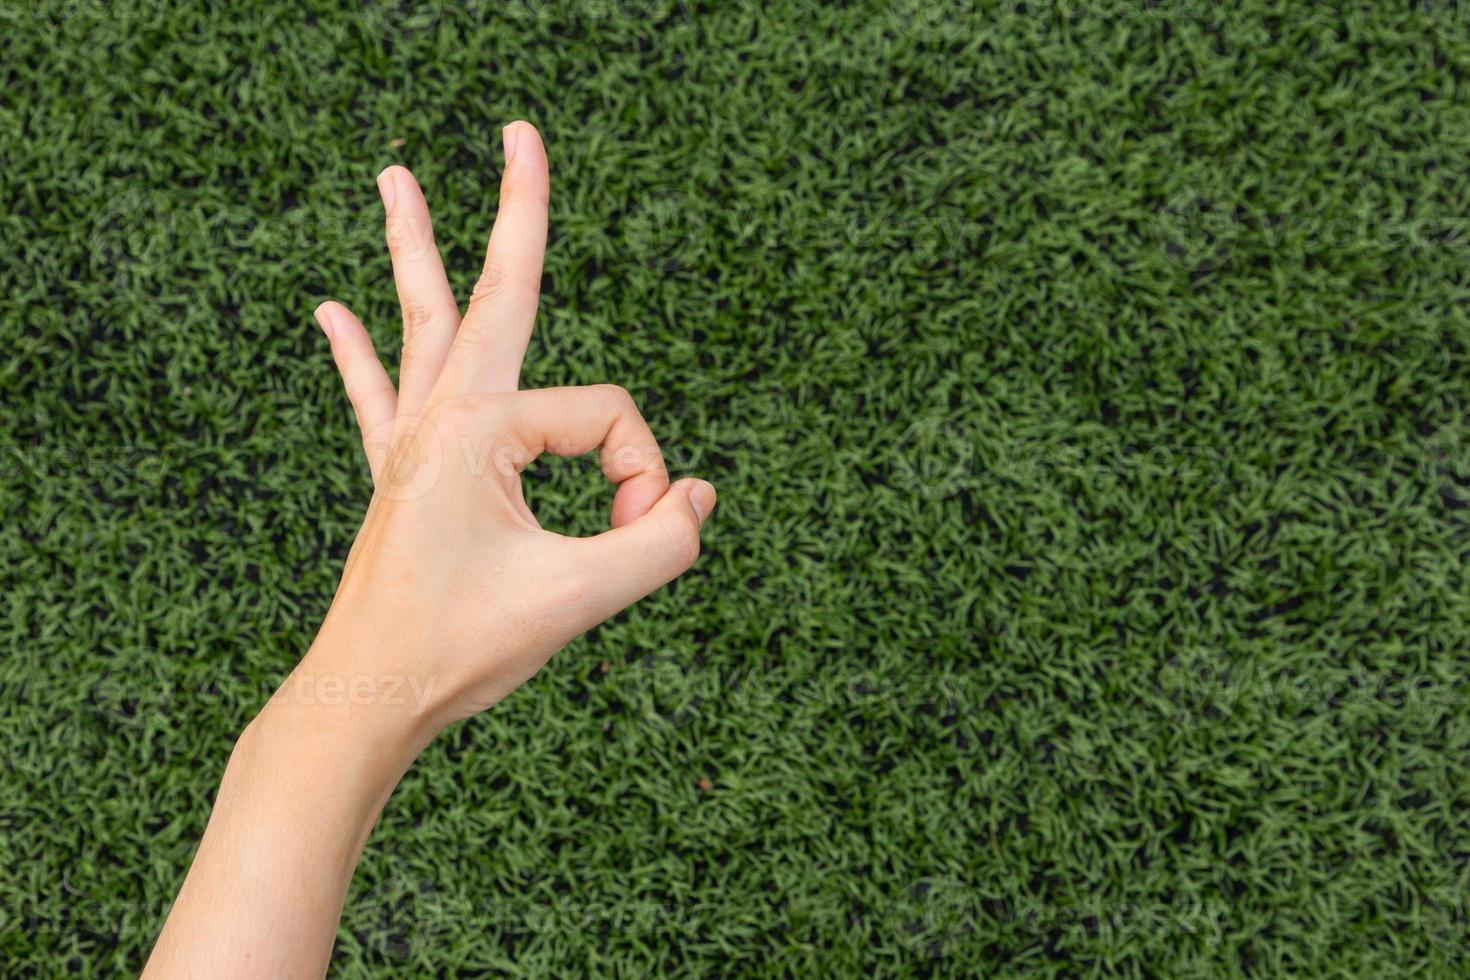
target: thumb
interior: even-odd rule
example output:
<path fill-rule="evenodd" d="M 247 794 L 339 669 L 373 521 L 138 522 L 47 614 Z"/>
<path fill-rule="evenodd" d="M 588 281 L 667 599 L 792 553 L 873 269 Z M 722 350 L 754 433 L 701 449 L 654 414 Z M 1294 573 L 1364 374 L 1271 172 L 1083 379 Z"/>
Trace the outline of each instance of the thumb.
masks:
<path fill-rule="evenodd" d="M 590 604 L 598 622 L 618 612 L 676 578 L 693 565 L 700 552 L 700 531 L 716 504 L 716 491 L 707 481 L 686 478 L 673 484 L 644 515 L 629 523 L 589 538 L 573 539 L 574 559 L 598 586 Z"/>

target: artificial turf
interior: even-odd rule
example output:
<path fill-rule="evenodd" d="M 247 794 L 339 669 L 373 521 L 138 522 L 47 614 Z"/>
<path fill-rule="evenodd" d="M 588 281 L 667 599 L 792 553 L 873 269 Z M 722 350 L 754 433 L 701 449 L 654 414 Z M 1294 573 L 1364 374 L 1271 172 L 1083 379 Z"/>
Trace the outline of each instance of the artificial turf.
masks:
<path fill-rule="evenodd" d="M 721 502 L 693 573 L 572 645 L 503 705 L 439 738 L 401 784 L 368 846 L 339 929 L 334 972 L 673 975 L 1454 975 L 1470 952 L 1470 707 L 1466 562 L 1470 467 L 1467 259 L 1470 16 L 1456 0 L 1352 3 L 882 0 L 861 5 L 695 3 L 690 0 L 518 0 L 456 4 L 40 0 L 0 9 L 0 637 L 0 959 L 13 975 L 137 970 L 199 840 L 231 741 L 312 639 L 371 489 L 350 413 L 310 310 L 328 296 L 352 305 L 393 360 L 398 330 L 373 176 L 388 163 L 408 164 L 426 188 L 453 283 L 466 294 L 495 212 L 501 124 L 523 116 L 544 132 L 553 168 L 552 238 L 526 386 L 617 381 L 634 392 L 677 471 L 711 478 Z M 589 464 L 541 466 L 529 492 L 546 525 L 584 534 L 603 521 L 609 493 Z"/>

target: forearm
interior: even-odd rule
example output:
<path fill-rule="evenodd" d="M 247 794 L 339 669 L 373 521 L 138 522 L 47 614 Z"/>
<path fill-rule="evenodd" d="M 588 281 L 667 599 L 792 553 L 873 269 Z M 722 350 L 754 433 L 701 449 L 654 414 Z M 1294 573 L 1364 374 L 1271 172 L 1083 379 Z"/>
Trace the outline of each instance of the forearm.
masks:
<path fill-rule="evenodd" d="M 411 761 L 444 725 L 485 710 L 531 677 L 571 639 L 682 574 L 698 557 L 700 531 L 717 503 L 712 485 L 690 477 L 671 484 L 658 442 L 627 390 L 610 385 L 520 391 L 519 371 L 533 323 L 547 229 L 548 172 L 544 146 L 533 127 L 519 122 L 506 129 L 501 199 L 481 281 L 462 317 L 443 271 L 422 192 L 408 171 L 392 166 L 379 176 L 395 277 L 416 357 L 405 360 L 396 390 L 361 322 L 339 303 L 324 303 L 316 311 L 352 400 L 374 476 L 374 496 L 351 550 L 323 632 L 281 691 L 242 735 L 232 755 L 201 846 L 145 972 L 150 976 L 302 976 L 323 974 L 352 872 L 378 814 Z M 616 485 L 609 529 L 590 539 L 545 531 L 525 501 L 520 473 L 544 451 L 573 457 L 596 450 L 605 476 Z"/>
<path fill-rule="evenodd" d="M 325 972 L 347 888 L 366 839 L 385 801 L 430 734 L 412 705 L 383 691 L 404 685 L 316 670 L 323 659 L 315 649 L 240 737 L 228 763 L 204 837 L 144 976 L 320 976 Z"/>

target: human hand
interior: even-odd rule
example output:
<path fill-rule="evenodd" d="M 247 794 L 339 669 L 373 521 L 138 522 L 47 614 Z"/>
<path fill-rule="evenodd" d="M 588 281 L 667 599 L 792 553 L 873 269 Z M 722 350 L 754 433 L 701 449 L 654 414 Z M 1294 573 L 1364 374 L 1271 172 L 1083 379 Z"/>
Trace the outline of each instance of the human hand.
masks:
<path fill-rule="evenodd" d="M 326 303 L 316 310 L 356 411 L 376 488 L 329 613 L 311 649 L 236 743 L 198 852 L 144 973 L 149 977 L 323 975 L 349 880 L 377 815 L 413 758 L 444 725 L 492 705 L 535 673 L 568 640 L 684 572 L 699 554 L 699 530 L 715 505 L 715 490 L 702 480 L 669 481 L 658 445 L 627 392 L 614 386 L 517 391 L 520 367 L 535 317 L 547 227 L 548 178 L 545 151 L 534 128 L 522 121 L 507 127 L 500 206 L 482 274 L 462 318 L 444 274 L 421 191 L 407 170 L 394 166 L 380 175 L 394 275 L 404 315 L 404 344 L 399 391 L 394 390 L 361 323 L 341 304 Z M 519 473 L 543 451 L 575 456 L 599 448 L 603 471 L 617 486 L 609 531 L 585 540 L 544 531 L 524 502 Z"/>
<path fill-rule="evenodd" d="M 613 385 L 517 391 L 520 369 L 536 313 L 546 238 L 549 182 L 545 150 L 535 127 L 518 121 L 504 130 L 506 161 L 500 203 L 483 270 L 462 318 L 442 266 L 423 193 L 407 169 L 392 166 L 378 177 L 404 330 L 400 388 L 396 393 L 363 326 L 345 306 L 328 301 L 317 310 L 360 426 L 376 489 L 323 630 L 296 674 L 409 678 L 429 703 L 415 705 L 413 724 L 421 742 L 447 723 L 491 706 L 532 675 L 569 640 L 685 572 L 699 555 L 699 530 L 716 503 L 711 485 L 693 478 L 670 484 L 658 444 L 627 391 Z M 599 448 L 603 472 L 617 487 L 608 531 L 585 540 L 543 530 L 523 499 L 520 472 L 542 452 L 575 456 Z"/>

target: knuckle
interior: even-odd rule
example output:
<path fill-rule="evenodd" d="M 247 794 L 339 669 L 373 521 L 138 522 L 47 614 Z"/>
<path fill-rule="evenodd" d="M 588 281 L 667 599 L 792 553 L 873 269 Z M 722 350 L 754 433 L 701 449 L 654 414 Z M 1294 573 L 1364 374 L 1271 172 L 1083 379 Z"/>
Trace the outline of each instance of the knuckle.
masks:
<path fill-rule="evenodd" d="M 602 461 L 604 474 L 609 479 L 615 482 L 631 475 L 653 471 L 662 464 L 661 454 L 644 446 L 634 445 L 624 445 L 609 453 L 605 449 Z"/>
<path fill-rule="evenodd" d="M 481 329 L 468 318 L 457 331 L 452 344 L 452 350 L 463 355 L 472 355 L 488 346 L 488 341 Z"/>
<path fill-rule="evenodd" d="M 487 266 L 478 277 L 472 289 L 470 299 L 471 303 L 480 302 L 497 298 L 504 290 L 504 277 L 500 270 L 496 267 Z"/>
<path fill-rule="evenodd" d="M 431 324 L 435 317 L 435 310 L 429 304 L 415 300 L 407 300 L 402 305 L 402 309 L 404 328 L 404 347 L 405 353 L 416 338 Z"/>
<path fill-rule="evenodd" d="M 701 552 L 700 530 L 691 519 L 680 520 L 674 544 L 674 550 L 682 567 L 687 568 L 693 565 L 698 558 Z"/>
<path fill-rule="evenodd" d="M 476 282 L 471 294 L 471 302 L 480 301 L 493 301 L 508 297 L 523 296 L 536 297 L 539 293 L 539 282 L 532 281 L 531 277 L 508 268 L 504 263 L 492 259 L 488 262 Z"/>
<path fill-rule="evenodd" d="M 599 582 L 585 564 L 576 560 L 576 552 L 565 548 L 554 548 L 539 561 L 529 563 L 525 571 L 528 579 L 537 583 L 535 594 L 537 598 L 535 619 L 544 619 L 548 614 L 559 616 L 594 601 L 598 593 Z"/>
<path fill-rule="evenodd" d="M 452 429 L 457 429 L 474 423 L 485 415 L 487 404 L 487 397 L 476 394 L 461 394 L 436 402 L 428 414 L 437 422 L 441 423 Z"/>
<path fill-rule="evenodd" d="M 552 591 L 555 598 L 555 605 L 560 608 L 585 606 L 595 595 L 595 582 L 588 573 L 578 570 L 566 571 L 559 576 Z"/>
<path fill-rule="evenodd" d="M 457 608 L 451 614 L 444 617 L 442 627 L 447 645 L 452 649 L 469 650 L 482 649 L 486 641 L 486 634 L 491 632 L 484 621 L 482 611 L 474 608 Z"/>
<path fill-rule="evenodd" d="M 602 384 L 595 386 L 598 393 L 609 407 L 617 411 L 628 410 L 637 411 L 636 403 L 630 392 L 621 385 L 613 384 Z"/>
<path fill-rule="evenodd" d="M 399 258 L 413 257 L 423 253 L 433 239 L 428 224 L 418 216 L 394 214 L 387 218 L 385 229 L 385 236 L 390 253 Z"/>
<path fill-rule="evenodd" d="M 369 386 L 359 374 L 353 372 L 343 376 L 343 387 L 350 403 L 355 409 L 360 411 L 367 401 L 371 393 Z"/>

